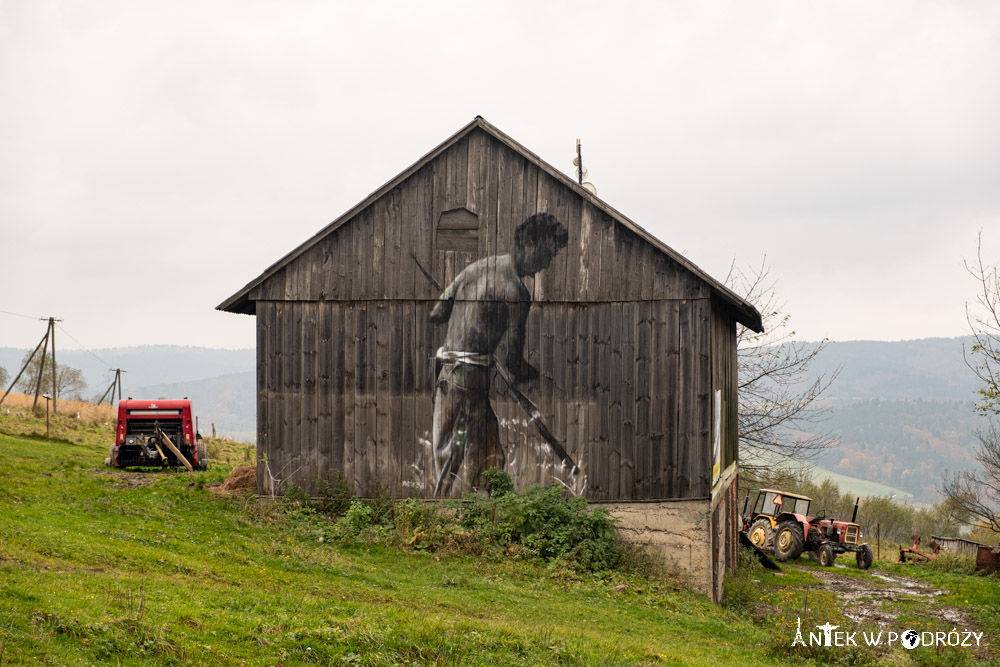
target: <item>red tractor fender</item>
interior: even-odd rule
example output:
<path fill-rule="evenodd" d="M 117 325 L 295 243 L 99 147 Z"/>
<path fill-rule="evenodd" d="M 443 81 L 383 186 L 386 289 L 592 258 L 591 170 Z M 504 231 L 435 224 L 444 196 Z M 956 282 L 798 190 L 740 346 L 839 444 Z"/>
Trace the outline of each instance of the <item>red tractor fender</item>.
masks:
<path fill-rule="evenodd" d="M 804 515 L 788 512 L 782 512 L 775 517 L 776 525 L 785 521 L 794 520 L 799 524 L 803 532 L 803 539 L 808 541 L 809 518 Z"/>

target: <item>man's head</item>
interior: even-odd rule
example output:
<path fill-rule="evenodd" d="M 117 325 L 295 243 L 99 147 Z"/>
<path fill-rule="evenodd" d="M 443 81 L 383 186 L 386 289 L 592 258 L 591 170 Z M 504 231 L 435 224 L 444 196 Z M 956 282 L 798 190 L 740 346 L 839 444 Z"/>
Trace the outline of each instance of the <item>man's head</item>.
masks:
<path fill-rule="evenodd" d="M 513 253 L 519 275 L 531 275 L 546 268 L 561 248 L 566 247 L 568 240 L 568 231 L 554 216 L 546 212 L 538 212 L 526 218 L 515 230 Z"/>

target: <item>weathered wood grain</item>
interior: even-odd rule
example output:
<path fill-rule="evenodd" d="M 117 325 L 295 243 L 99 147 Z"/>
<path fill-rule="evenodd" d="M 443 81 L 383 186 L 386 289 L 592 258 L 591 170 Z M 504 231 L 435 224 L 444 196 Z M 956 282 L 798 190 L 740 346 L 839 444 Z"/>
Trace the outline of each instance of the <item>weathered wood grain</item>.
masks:
<path fill-rule="evenodd" d="M 374 311 L 375 317 L 375 392 L 374 409 L 376 417 L 375 440 L 375 466 L 374 477 L 377 481 L 377 487 L 397 496 L 400 492 L 398 469 L 394 462 L 395 456 L 390 450 L 395 444 L 392 435 L 392 421 L 397 420 L 398 416 L 392 414 L 392 396 L 390 374 L 398 373 L 398 365 L 392 363 L 391 346 L 394 324 L 398 316 L 392 304 L 380 302 L 372 305 L 369 312 Z"/>
<path fill-rule="evenodd" d="M 723 390 L 722 429 L 725 462 L 736 460 L 735 318 L 705 282 L 559 180 L 488 134 L 475 131 L 360 210 L 347 222 L 250 291 L 258 306 L 258 442 L 274 473 L 292 473 L 305 486 L 341 471 L 355 493 L 369 493 L 379 486 L 396 494 L 427 494 L 433 466 L 428 456 L 436 375 L 433 356 L 447 328 L 429 323 L 429 313 L 440 293 L 419 269 L 415 257 L 443 287 L 471 262 L 511 251 L 516 226 L 535 211 L 546 210 L 560 218 L 570 231 L 569 243 L 540 274 L 523 279 L 532 296 L 525 356 L 542 374 L 537 387 L 526 388 L 550 428 L 585 467 L 588 498 L 614 500 L 704 497 L 711 489 L 712 392 Z M 552 479 L 552 457 L 535 428 L 494 377 L 491 394 L 504 445 L 519 485 Z M 474 249 L 441 249 L 436 238 L 443 214 L 460 207 L 478 218 Z M 446 227 L 471 218 L 444 217 Z"/>
<path fill-rule="evenodd" d="M 363 380 L 359 370 L 362 366 L 359 356 L 361 349 L 359 338 L 359 306 L 349 301 L 345 306 L 344 321 L 344 378 L 345 386 L 342 398 L 345 425 L 344 430 L 344 479 L 350 485 L 351 493 L 358 496 L 363 491 L 355 470 L 358 452 L 356 444 L 357 434 L 357 418 L 358 384 Z"/>

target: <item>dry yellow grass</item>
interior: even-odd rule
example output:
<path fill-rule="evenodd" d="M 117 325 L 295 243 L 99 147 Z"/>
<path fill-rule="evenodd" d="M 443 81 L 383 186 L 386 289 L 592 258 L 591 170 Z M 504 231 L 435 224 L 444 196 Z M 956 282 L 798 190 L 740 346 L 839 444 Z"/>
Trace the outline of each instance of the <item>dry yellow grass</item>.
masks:
<path fill-rule="evenodd" d="M 47 426 L 45 400 L 40 397 L 36 408 L 32 411 L 33 395 L 10 393 L 0 406 L 0 432 L 15 435 L 28 435 L 43 436 L 75 442 L 93 444 L 103 449 L 113 440 L 117 415 L 116 406 L 98 405 L 80 401 L 57 400 L 58 413 L 50 412 Z"/>
<path fill-rule="evenodd" d="M 113 423 L 117 416 L 117 406 L 105 404 L 98 405 L 81 401 L 58 399 L 57 404 L 59 414 L 72 417 L 89 424 Z M 10 393 L 0 406 L 0 411 L 5 415 L 25 415 L 30 414 L 34 399 L 34 395 L 13 393 Z M 39 397 L 37 409 L 44 416 L 45 400 Z"/>
<path fill-rule="evenodd" d="M 117 415 L 117 405 L 96 405 L 82 401 L 58 400 L 58 414 L 50 413 L 48 431 L 49 436 L 54 439 L 93 445 L 103 454 L 114 440 Z M 32 413 L 33 395 L 10 393 L 0 407 L 0 433 L 16 435 L 44 436 L 46 432 L 45 401 L 40 398 L 37 406 Z M 209 460 L 215 465 L 229 466 L 255 463 L 256 449 L 251 445 L 226 439 L 205 437 L 204 441 L 208 448 Z"/>

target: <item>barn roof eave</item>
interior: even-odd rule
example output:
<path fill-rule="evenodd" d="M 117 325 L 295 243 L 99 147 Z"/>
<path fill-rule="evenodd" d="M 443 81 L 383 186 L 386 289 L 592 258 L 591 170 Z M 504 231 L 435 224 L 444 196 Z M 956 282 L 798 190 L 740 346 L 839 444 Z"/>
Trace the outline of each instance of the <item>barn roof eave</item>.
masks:
<path fill-rule="evenodd" d="M 253 314 L 256 309 L 249 295 L 251 291 L 375 201 L 394 188 L 476 128 L 482 129 L 533 163 L 540 169 L 613 218 L 708 284 L 715 295 L 732 308 L 736 321 L 758 333 L 763 331 L 760 313 L 750 304 L 713 278 L 681 254 L 668 246 L 639 225 L 587 190 L 563 173 L 550 165 L 534 153 L 507 135 L 480 116 L 476 116 L 472 121 L 422 157 L 409 167 L 273 264 L 243 288 L 217 306 L 217 310 L 236 313 Z"/>

